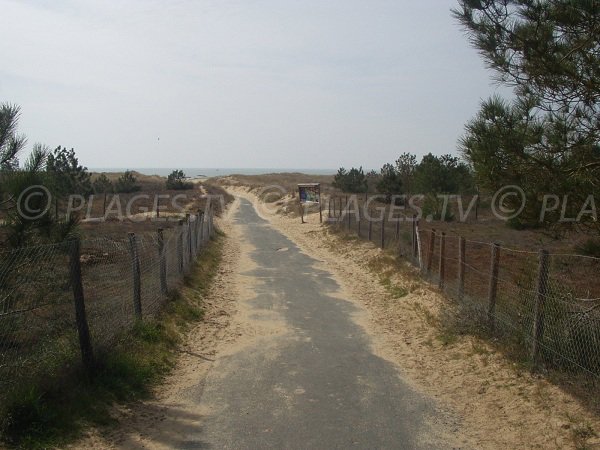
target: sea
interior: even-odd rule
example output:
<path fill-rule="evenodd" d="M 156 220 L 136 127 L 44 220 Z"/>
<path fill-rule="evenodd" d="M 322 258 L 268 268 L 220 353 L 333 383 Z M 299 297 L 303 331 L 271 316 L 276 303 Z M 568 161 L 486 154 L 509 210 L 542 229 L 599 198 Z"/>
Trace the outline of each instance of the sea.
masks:
<path fill-rule="evenodd" d="M 336 173 L 338 169 L 318 169 L 296 168 L 142 168 L 131 167 L 127 168 L 87 168 L 92 172 L 123 172 L 127 170 L 132 170 L 145 175 L 151 175 L 168 176 L 174 170 L 182 169 L 186 176 L 193 178 L 202 177 L 212 177 L 225 176 L 237 174 L 242 175 L 260 175 L 272 173 L 279 173 L 290 172 L 303 173 L 309 175 L 332 175 Z"/>

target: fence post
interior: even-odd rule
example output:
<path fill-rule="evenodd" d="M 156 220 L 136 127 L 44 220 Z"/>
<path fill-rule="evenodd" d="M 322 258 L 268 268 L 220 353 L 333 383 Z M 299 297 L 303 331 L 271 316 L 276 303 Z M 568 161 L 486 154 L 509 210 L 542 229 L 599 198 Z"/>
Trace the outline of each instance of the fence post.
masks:
<path fill-rule="evenodd" d="M 417 215 L 413 213 L 412 228 L 412 245 L 413 259 L 417 259 L 418 255 L 417 254 L 418 249 L 417 240 Z"/>
<path fill-rule="evenodd" d="M 94 359 L 86 313 L 80 261 L 80 243 L 79 239 L 74 239 L 69 241 L 70 247 L 70 280 L 73 292 L 75 310 L 76 322 L 83 365 L 90 374 L 94 366 Z"/>
<path fill-rule="evenodd" d="M 192 263 L 193 258 L 192 251 L 192 234 L 191 215 L 188 213 L 186 213 L 186 224 L 188 233 L 187 234 L 187 243 L 186 241 L 187 248 L 188 264 Z"/>
<path fill-rule="evenodd" d="M 444 290 L 445 276 L 445 251 L 446 237 L 445 232 L 442 232 L 440 238 L 440 243 L 439 266 L 439 277 L 438 286 L 440 290 Z"/>
<path fill-rule="evenodd" d="M 361 225 L 361 221 L 360 210 L 360 206 L 357 210 L 357 235 L 360 239 Z"/>
<path fill-rule="evenodd" d="M 385 216 L 383 216 L 381 222 L 380 241 L 381 248 L 384 249 L 385 247 Z"/>
<path fill-rule="evenodd" d="M 141 279 L 139 258 L 135 233 L 129 232 L 128 234 L 129 238 L 131 262 L 132 264 L 133 288 L 133 296 L 134 310 L 137 320 L 142 320 L 141 287 Z"/>
<path fill-rule="evenodd" d="M 205 216 L 204 212 L 201 212 L 200 215 L 200 225 L 199 236 L 200 244 L 201 246 L 204 242 L 204 232 Z"/>
<path fill-rule="evenodd" d="M 542 341 L 543 340 L 545 320 L 545 306 L 548 288 L 549 264 L 549 255 L 547 250 L 542 249 L 539 253 L 539 263 L 537 285 L 537 293 L 534 310 L 533 334 L 532 351 L 531 355 L 532 361 L 532 368 L 536 369 L 539 357 L 539 348 Z"/>
<path fill-rule="evenodd" d="M 372 239 L 372 218 L 369 212 L 368 221 L 368 240 L 371 241 Z"/>
<path fill-rule="evenodd" d="M 319 193 L 319 219 L 321 224 L 323 220 L 322 217 L 322 208 L 321 197 Z"/>
<path fill-rule="evenodd" d="M 351 215 L 349 209 L 349 203 L 347 203 L 346 206 L 347 222 L 347 226 L 348 232 L 350 232 L 351 224 Z"/>
<path fill-rule="evenodd" d="M 178 222 L 177 250 L 178 270 L 179 274 L 183 273 L 184 264 L 183 253 L 183 221 L 181 218 Z"/>
<path fill-rule="evenodd" d="M 464 237 L 460 236 L 459 239 L 459 244 L 458 267 L 458 299 L 461 300 L 464 298 L 465 272 L 465 267 L 466 263 L 465 260 L 465 256 L 466 242 Z"/>
<path fill-rule="evenodd" d="M 330 222 L 331 218 L 332 209 L 331 206 L 331 197 L 329 197 L 328 200 L 328 219 Z"/>
<path fill-rule="evenodd" d="M 495 315 L 497 290 L 499 266 L 500 250 L 500 246 L 497 242 L 492 245 L 491 255 L 490 272 L 488 299 L 489 303 L 488 310 L 488 318 L 490 330 L 494 332 L 495 326 Z"/>
<path fill-rule="evenodd" d="M 430 235 L 428 249 L 428 253 L 426 267 L 426 272 L 428 275 L 431 271 L 432 264 L 433 260 L 433 256 L 435 241 L 436 231 L 432 228 L 430 231 Z"/>
<path fill-rule="evenodd" d="M 164 295 L 166 295 L 168 290 L 167 287 L 167 278 L 166 261 L 166 257 L 164 249 L 164 230 L 160 227 L 157 232 L 158 234 L 158 242 L 159 264 L 159 272 L 161 292 Z"/>
<path fill-rule="evenodd" d="M 399 218 L 396 218 L 396 227 L 395 236 L 396 240 L 399 240 L 400 234 L 400 222 Z"/>
<path fill-rule="evenodd" d="M 339 216 L 341 219 L 342 215 L 342 199 L 340 195 L 339 202 Z"/>

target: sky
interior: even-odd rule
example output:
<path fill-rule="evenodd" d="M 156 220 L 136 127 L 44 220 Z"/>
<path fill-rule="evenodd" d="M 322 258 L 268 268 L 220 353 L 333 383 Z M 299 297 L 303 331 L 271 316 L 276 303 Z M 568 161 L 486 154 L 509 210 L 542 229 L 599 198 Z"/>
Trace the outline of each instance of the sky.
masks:
<path fill-rule="evenodd" d="M 75 148 L 81 163 L 89 167 L 330 168 L 360 166 L 376 169 L 407 151 L 418 155 L 455 153 L 466 122 L 475 115 L 481 101 L 499 90 L 450 11 L 457 0 L 162 0 L 0 0 L 0 101 L 21 105 L 20 132 L 28 136 L 28 150 L 38 142 L 53 148 L 59 145 Z"/>

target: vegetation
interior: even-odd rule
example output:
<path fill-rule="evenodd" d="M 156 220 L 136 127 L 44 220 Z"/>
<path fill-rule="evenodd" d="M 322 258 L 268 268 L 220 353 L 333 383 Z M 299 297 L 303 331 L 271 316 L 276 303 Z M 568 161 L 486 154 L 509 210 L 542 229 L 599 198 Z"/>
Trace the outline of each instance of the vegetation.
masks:
<path fill-rule="evenodd" d="M 361 166 L 357 169 L 353 167 L 348 171 L 342 167 L 338 171 L 334 178 L 332 186 L 341 190 L 344 192 L 353 193 L 362 193 L 367 191 L 367 179 Z"/>
<path fill-rule="evenodd" d="M 34 383 L 22 386 L 0 412 L 5 419 L 0 435 L 5 444 L 13 447 L 38 449 L 60 447 L 77 438 L 87 425 L 103 426 L 112 422 L 110 411 L 113 404 L 150 396 L 150 388 L 161 380 L 175 364 L 176 351 L 190 325 L 203 318 L 203 300 L 220 264 L 223 239 L 219 234 L 200 255 L 181 292 L 176 292 L 156 319 L 138 323 L 131 331 L 123 335 L 116 345 L 108 352 L 97 355 L 98 367 L 92 378 L 85 375 L 80 368 L 68 373 L 60 372 L 43 378 Z"/>
<path fill-rule="evenodd" d="M 598 49 L 600 42 L 597 21 L 600 10 L 600 3 L 592 1 L 547 0 L 461 0 L 459 8 L 453 12 L 466 30 L 473 45 L 479 50 L 488 66 L 493 69 L 499 82 L 514 89 L 515 99 L 510 102 L 496 96 L 484 101 L 479 112 L 466 126 L 466 132 L 461 144 L 463 155 L 472 164 L 478 182 L 482 187 L 494 190 L 503 185 L 518 184 L 528 195 L 528 206 L 519 220 L 525 223 L 537 222 L 542 205 L 542 194 L 551 193 L 561 198 L 568 194 L 566 217 L 577 217 L 591 195 L 600 194 L 597 181 L 600 177 L 600 56 Z M 558 209 L 545 217 L 547 226 L 555 225 L 564 214 Z M 588 208 L 588 213 L 580 216 L 581 221 L 599 229 L 595 215 Z M 513 197 L 506 199 L 509 206 L 516 201 Z"/>
<path fill-rule="evenodd" d="M 20 111 L 19 107 L 3 103 L 0 107 L 0 196 L 0 205 L 5 215 L 4 228 L 6 232 L 6 244 L 14 248 L 30 244 L 61 241 L 74 232 L 76 223 L 74 218 L 61 220 L 51 208 L 51 199 L 59 197 L 62 191 L 61 186 L 73 180 L 67 179 L 72 172 L 64 175 L 65 180 L 57 176 L 57 172 L 48 173 L 48 161 L 54 161 L 50 167 L 63 168 L 77 161 L 72 151 L 65 154 L 59 151 L 52 155 L 46 148 L 39 144 L 35 144 L 31 153 L 23 165 L 19 165 L 19 156 L 26 143 L 26 137 L 17 134 L 18 123 Z M 54 156 L 60 155 L 58 163 Z"/>
<path fill-rule="evenodd" d="M 92 183 L 92 187 L 95 193 L 99 194 L 102 193 L 109 193 L 113 192 L 114 188 L 112 183 L 109 179 L 105 174 L 100 174 L 96 180 Z"/>
<path fill-rule="evenodd" d="M 193 189 L 194 185 L 192 182 L 186 181 L 185 173 L 181 170 L 175 170 L 170 174 L 168 175 L 166 183 L 166 188 L 170 190 L 184 190 Z"/>
<path fill-rule="evenodd" d="M 46 163 L 46 169 L 49 179 L 53 186 L 53 195 L 63 198 L 73 194 L 88 196 L 93 192 L 92 185 L 90 180 L 91 176 L 86 167 L 81 166 L 75 154 L 74 149 L 69 150 L 65 147 L 58 146 L 54 151 L 47 154 Z"/>
<path fill-rule="evenodd" d="M 355 193 L 371 191 L 370 187 L 375 187 L 376 191 L 384 195 L 388 204 L 391 200 L 393 195 L 399 195 L 408 193 L 431 194 L 448 194 L 469 193 L 475 190 L 473 177 L 469 166 L 458 158 L 450 155 L 436 156 L 430 153 L 424 156 L 419 164 L 415 155 L 408 153 L 404 153 L 392 164 L 385 164 L 378 173 L 372 171 L 364 175 L 362 168 L 347 171 L 343 168 L 339 169 L 332 184 L 336 188 L 349 193 Z"/>
<path fill-rule="evenodd" d="M 117 179 L 114 189 L 116 193 L 130 193 L 139 191 L 142 188 L 137 184 L 137 180 L 132 171 L 128 170 L 123 173 L 123 175 Z"/>

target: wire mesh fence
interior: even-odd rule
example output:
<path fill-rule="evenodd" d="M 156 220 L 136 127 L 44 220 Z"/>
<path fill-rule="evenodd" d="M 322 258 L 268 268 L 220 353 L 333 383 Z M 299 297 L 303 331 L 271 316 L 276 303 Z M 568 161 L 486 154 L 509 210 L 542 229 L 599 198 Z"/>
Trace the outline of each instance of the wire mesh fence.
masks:
<path fill-rule="evenodd" d="M 86 365 L 86 352 L 93 354 L 110 350 L 112 344 L 138 321 L 154 317 L 169 297 L 170 292 L 178 288 L 213 233 L 213 214 L 209 211 L 179 221 L 176 226 L 156 232 L 130 233 L 122 238 L 100 238 L 68 241 L 58 244 L 17 249 L 0 253 L 0 403 L 10 395 L 14 388 L 24 383 L 27 379 L 41 376 L 49 377 L 66 367 L 78 365 L 81 357 Z"/>
<path fill-rule="evenodd" d="M 546 367 L 584 376 L 596 384 L 600 376 L 600 281 L 597 275 L 600 270 L 600 259 L 572 254 L 550 254 L 544 250 L 536 252 L 505 247 L 494 243 L 468 240 L 456 234 L 445 233 L 421 227 L 415 218 L 380 207 L 368 208 L 368 202 L 355 206 L 345 197 L 329 198 L 326 208 L 327 223 L 339 230 L 373 242 L 383 249 L 392 250 L 418 267 L 422 276 L 458 302 L 461 322 L 474 324 L 492 334 L 495 339 L 504 339 L 536 368 Z"/>

